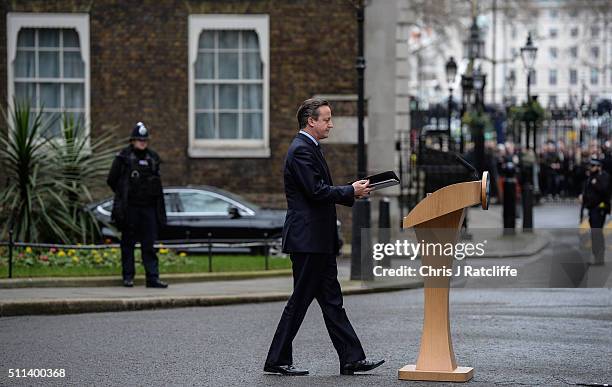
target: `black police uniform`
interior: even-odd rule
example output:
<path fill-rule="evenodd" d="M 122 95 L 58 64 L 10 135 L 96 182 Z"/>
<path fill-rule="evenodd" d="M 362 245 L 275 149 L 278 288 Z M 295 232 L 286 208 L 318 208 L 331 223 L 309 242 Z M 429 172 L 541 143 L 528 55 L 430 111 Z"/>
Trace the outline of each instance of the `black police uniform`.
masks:
<path fill-rule="evenodd" d="M 139 150 L 130 145 L 118 153 L 112 165 L 107 182 L 115 194 L 112 213 L 112 219 L 122 232 L 121 244 L 122 264 L 122 273 L 125 286 L 132 286 L 135 273 L 134 250 L 136 242 L 141 242 L 142 257 L 148 287 L 166 287 L 167 285 L 159 280 L 158 260 L 153 246 L 158 234 L 158 229 L 165 224 L 166 217 L 162 186 L 159 167 L 161 160 L 155 152 L 149 149 Z M 148 135 L 145 127 L 144 136 L 141 127 L 137 125 L 132 134 L 132 139 L 142 138 L 147 139 Z"/>
<path fill-rule="evenodd" d="M 585 183 L 583 194 L 583 205 L 588 209 L 590 229 L 591 227 L 592 250 L 596 264 L 602 264 L 604 260 L 605 246 L 603 231 L 606 215 L 610 213 L 610 177 L 607 172 L 602 171 L 593 176 L 588 176 Z"/>

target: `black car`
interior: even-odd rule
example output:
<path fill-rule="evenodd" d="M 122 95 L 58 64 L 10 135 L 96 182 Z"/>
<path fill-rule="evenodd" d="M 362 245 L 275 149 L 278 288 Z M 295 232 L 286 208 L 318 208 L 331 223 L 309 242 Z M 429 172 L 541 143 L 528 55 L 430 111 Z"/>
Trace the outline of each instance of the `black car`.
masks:
<path fill-rule="evenodd" d="M 167 225 L 160 230 L 158 241 L 167 244 L 173 244 L 207 242 L 228 243 L 243 242 L 263 245 L 250 247 L 251 252 L 262 252 L 264 242 L 268 243 L 274 250 L 280 250 L 281 236 L 286 210 L 264 209 L 232 193 L 216 188 L 208 186 L 188 186 L 186 187 L 170 187 L 164 188 L 164 194 L 167 217 Z M 93 204 L 88 207 L 100 223 L 103 238 L 118 241 L 118 232 L 111 221 L 112 197 Z"/>
<path fill-rule="evenodd" d="M 201 243 L 249 243 L 257 245 L 245 248 L 252 253 L 263 253 L 266 244 L 270 247 L 271 253 L 280 253 L 282 230 L 287 210 L 264 209 L 237 195 L 221 189 L 208 186 L 188 186 L 184 187 L 164 187 L 164 194 L 167 217 L 167 223 L 158 236 L 158 241 L 166 244 Z M 118 242 L 119 233 L 111 221 L 112 197 L 87 206 L 100 223 L 103 238 Z M 222 249 L 216 248 L 215 251 L 245 251 L 236 248 Z M 339 236 L 341 222 L 337 221 Z M 340 239 L 340 248 L 344 242 Z"/>

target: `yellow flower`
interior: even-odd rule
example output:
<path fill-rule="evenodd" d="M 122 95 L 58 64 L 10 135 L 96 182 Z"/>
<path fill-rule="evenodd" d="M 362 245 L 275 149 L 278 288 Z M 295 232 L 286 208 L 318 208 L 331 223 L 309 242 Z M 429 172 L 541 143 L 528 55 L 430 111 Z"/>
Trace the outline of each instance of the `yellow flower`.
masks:
<path fill-rule="evenodd" d="M 94 262 L 96 263 L 100 263 L 102 262 L 102 258 L 99 256 L 98 256 L 94 258 Z"/>
<path fill-rule="evenodd" d="M 77 252 L 73 249 L 69 249 L 68 252 L 68 256 L 74 256 L 76 253 Z"/>
<path fill-rule="evenodd" d="M 162 254 L 167 254 L 169 250 L 165 248 L 160 248 L 159 253 Z"/>
<path fill-rule="evenodd" d="M 28 254 L 32 253 L 32 251 L 31 247 L 27 246 L 29 247 L 26 247 L 25 252 Z"/>
<path fill-rule="evenodd" d="M 75 256 L 72 257 L 72 262 L 76 264 L 77 263 L 79 263 L 79 257 L 75 255 Z"/>
<path fill-rule="evenodd" d="M 57 255 L 61 257 L 62 257 L 66 255 L 64 251 L 62 250 L 60 250 Z"/>
<path fill-rule="evenodd" d="M 182 252 L 178 255 L 181 257 L 185 257 L 187 254 L 184 252 Z"/>

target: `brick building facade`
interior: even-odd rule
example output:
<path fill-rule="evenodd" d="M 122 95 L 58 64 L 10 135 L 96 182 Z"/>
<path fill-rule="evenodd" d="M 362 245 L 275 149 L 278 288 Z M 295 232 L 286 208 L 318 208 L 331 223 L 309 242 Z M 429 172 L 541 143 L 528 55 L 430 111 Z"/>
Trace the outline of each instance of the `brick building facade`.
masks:
<path fill-rule="evenodd" d="M 351 123 L 355 113 L 354 92 L 356 88 L 355 58 L 357 25 L 354 8 L 349 1 L 297 0 L 251 1 L 194 1 L 164 0 L 158 1 L 60 0 L 56 1 L 5 1 L 1 2 L 0 35 L 0 79 L 8 83 L 0 89 L 0 104 L 7 107 L 9 90 L 15 90 L 19 74 L 7 67 L 15 65 L 20 48 L 19 28 L 54 28 L 46 14 L 58 15 L 58 28 L 67 28 L 61 22 L 66 15 L 80 15 L 84 27 L 76 28 L 81 38 L 80 53 L 87 52 L 84 75 L 86 115 L 90 118 L 92 137 L 109 130 L 121 137 L 126 136 L 137 121 L 144 121 L 153 135 L 152 147 L 158 151 L 165 162 L 162 169 L 166 185 L 204 184 L 223 188 L 242 195 L 260 204 L 281 208 L 285 206 L 282 179 L 282 165 L 286 150 L 296 131 L 295 112 L 301 101 L 315 95 L 330 95 L 335 117 L 345 116 Z M 190 16 L 219 15 L 222 24 L 224 15 L 267 15 L 261 19 L 267 35 L 259 34 L 260 51 L 267 47 L 269 57 L 264 63 L 264 82 L 269 90 L 263 130 L 267 137 L 266 154 L 253 156 L 247 151 L 243 157 L 234 149 L 229 157 L 223 157 L 224 147 L 218 148 L 215 157 L 195 156 L 191 153 L 190 110 L 190 40 L 200 32 L 190 30 Z M 324 147 L 336 184 L 344 183 L 354 178 L 356 167 L 356 146 L 350 141 L 332 141 Z M 18 15 L 39 16 L 42 25 L 18 24 Z M 68 35 L 60 40 L 59 56 L 67 55 L 71 50 Z M 340 209 L 340 216 L 344 223 L 344 232 L 350 231 L 349 223 L 350 209 Z M 32 45 L 42 52 L 39 34 Z M 68 59 L 59 59 L 60 66 L 66 71 Z M 61 91 L 61 99 L 67 101 L 68 89 Z M 356 128 L 335 128 L 339 130 L 356 130 Z"/>

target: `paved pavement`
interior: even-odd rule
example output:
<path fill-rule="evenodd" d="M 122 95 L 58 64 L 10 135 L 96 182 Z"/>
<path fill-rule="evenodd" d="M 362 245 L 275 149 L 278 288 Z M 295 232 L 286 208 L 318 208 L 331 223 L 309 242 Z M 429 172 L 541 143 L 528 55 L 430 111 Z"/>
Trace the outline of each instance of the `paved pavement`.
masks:
<path fill-rule="evenodd" d="M 312 304 L 294 344 L 295 365 L 309 368 L 311 376 L 290 378 L 264 374 L 261 369 L 284 302 L 213 307 L 51 316 L 27 316 L 0 318 L 0 385 L 84 386 L 89 385 L 122 386 L 158 386 L 179 385 L 216 386 L 240 385 L 293 386 L 406 386 L 458 385 L 397 381 L 397 370 L 407 364 L 414 363 L 418 354 L 422 321 L 423 291 L 417 290 L 345 297 L 345 307 L 369 357 L 387 359 L 385 364 L 365 376 L 339 376 L 335 352 L 327 334 L 318 304 Z M 474 367 L 476 373 L 469 385 L 486 386 L 563 386 L 578 383 L 612 383 L 612 291 L 608 289 L 515 289 L 511 291 L 483 289 L 452 289 L 451 294 L 451 328 L 457 365 Z M 63 379 L 7 379 L 8 368 L 65 368 L 67 376 Z"/>

